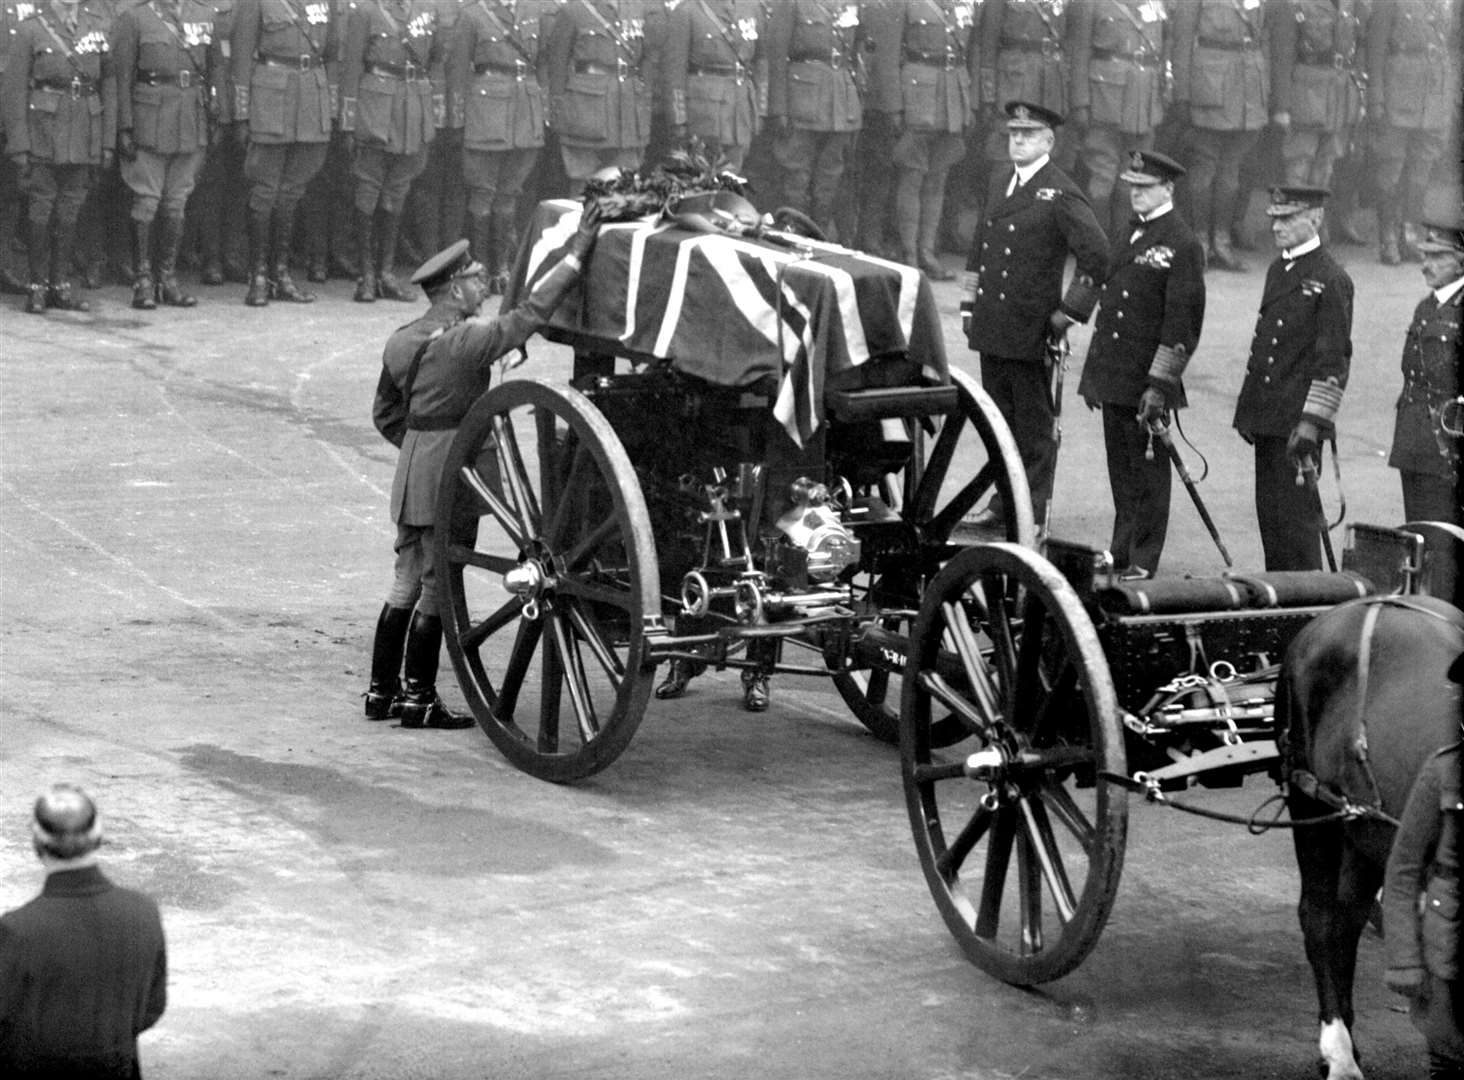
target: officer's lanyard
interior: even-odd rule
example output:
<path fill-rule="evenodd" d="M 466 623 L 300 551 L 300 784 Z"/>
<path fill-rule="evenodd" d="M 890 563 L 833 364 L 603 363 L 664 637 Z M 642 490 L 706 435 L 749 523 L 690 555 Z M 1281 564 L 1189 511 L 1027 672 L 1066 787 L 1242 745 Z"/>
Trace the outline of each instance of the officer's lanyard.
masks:
<path fill-rule="evenodd" d="M 63 38 L 49 23 L 42 12 L 37 10 L 35 15 L 41 26 L 53 40 L 63 55 L 80 77 L 87 79 L 91 78 L 90 74 L 84 70 L 76 59 L 74 51 Z"/>
<path fill-rule="evenodd" d="M 1125 15 L 1139 33 L 1143 46 L 1141 55 L 1157 51 L 1149 38 L 1143 21 L 1137 17 L 1132 9 L 1120 0 L 1112 0 L 1113 5 Z M 1145 0 L 1146 3 L 1153 2 L 1158 2 L 1158 0 Z"/>
<path fill-rule="evenodd" d="M 1054 26 L 1046 11 L 1045 0 L 1036 0 L 1032 6 L 1045 28 L 1047 38 L 1061 43 L 1061 34 Z"/>
<path fill-rule="evenodd" d="M 147 0 L 146 6 L 150 9 L 174 38 L 176 43 L 181 49 L 194 73 L 202 77 L 205 73 L 194 60 L 186 35 L 181 26 L 181 19 L 173 19 L 162 12 L 152 0 Z"/>
<path fill-rule="evenodd" d="M 601 15 L 590 0 L 581 0 L 582 4 L 609 34 L 616 43 L 618 48 L 625 56 L 627 60 L 633 55 L 630 46 L 616 28 Z"/>
<path fill-rule="evenodd" d="M 501 12 L 496 12 L 491 8 L 486 0 L 478 0 L 479 5 L 487 16 L 492 20 L 503 33 L 505 39 L 520 55 L 525 63 L 531 67 L 535 65 L 535 58 L 530 56 L 528 51 L 516 34 L 516 22 L 511 14 L 506 22 Z"/>
<path fill-rule="evenodd" d="M 1246 14 L 1245 4 L 1248 0 L 1231 0 L 1231 6 L 1246 29 L 1247 37 L 1258 37 L 1259 33 L 1258 29 L 1250 20 Z M 1261 8 L 1258 2 L 1255 9 L 1259 12 Z"/>
<path fill-rule="evenodd" d="M 380 13 L 398 39 L 398 42 L 404 51 L 415 57 L 418 53 L 410 46 L 410 36 L 404 35 L 402 25 L 386 10 L 385 0 L 377 0 L 377 8 Z"/>
<path fill-rule="evenodd" d="M 699 0 L 700 5 L 706 15 L 721 36 L 731 49 L 736 63 L 741 66 L 739 48 L 746 40 L 739 35 L 734 40 L 730 28 L 715 14 L 707 0 Z"/>
<path fill-rule="evenodd" d="M 309 32 L 309 23 L 304 21 L 290 0 L 278 0 L 289 14 L 292 20 L 317 60 L 323 60 L 323 46 L 316 43 Z"/>

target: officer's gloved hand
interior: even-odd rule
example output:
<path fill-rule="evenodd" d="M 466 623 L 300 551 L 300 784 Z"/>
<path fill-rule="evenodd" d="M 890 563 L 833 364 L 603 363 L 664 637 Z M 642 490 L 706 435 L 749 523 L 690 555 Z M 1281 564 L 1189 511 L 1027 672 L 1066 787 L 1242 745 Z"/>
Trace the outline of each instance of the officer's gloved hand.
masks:
<path fill-rule="evenodd" d="M 1060 309 L 1056 309 L 1050 314 L 1048 322 L 1051 335 L 1058 337 L 1065 336 L 1067 329 L 1076 321 Z"/>
<path fill-rule="evenodd" d="M 1167 402 L 1163 393 L 1152 387 L 1147 387 L 1141 396 L 1138 407 L 1137 420 L 1142 427 L 1148 428 L 1156 421 L 1167 424 L 1168 418 Z"/>
<path fill-rule="evenodd" d="M 1288 457 L 1299 466 L 1305 463 L 1310 458 L 1314 464 L 1319 448 L 1319 429 L 1314 421 L 1302 417 L 1294 427 L 1288 439 L 1286 451 Z"/>
<path fill-rule="evenodd" d="M 603 221 L 603 213 L 598 201 L 593 201 L 585 206 L 576 235 L 570 242 L 569 251 L 583 264 L 593 247 L 598 235 L 598 230 Z"/>
<path fill-rule="evenodd" d="M 117 154 L 125 161 L 133 161 L 136 157 L 136 146 L 132 129 L 121 129 L 117 135 Z"/>
<path fill-rule="evenodd" d="M 1100 401 L 1095 398 L 1089 396 L 1083 395 L 1082 399 L 1087 407 L 1091 411 L 1097 411 L 1101 406 Z"/>

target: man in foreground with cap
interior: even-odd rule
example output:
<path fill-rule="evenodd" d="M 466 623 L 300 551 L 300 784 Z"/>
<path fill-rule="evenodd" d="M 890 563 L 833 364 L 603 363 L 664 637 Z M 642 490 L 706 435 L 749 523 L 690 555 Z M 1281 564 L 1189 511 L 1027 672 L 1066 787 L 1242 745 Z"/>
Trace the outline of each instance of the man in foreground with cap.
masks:
<path fill-rule="evenodd" d="M 1464 304 L 1464 223 L 1457 216 L 1452 222 L 1427 224 L 1424 238 L 1416 244 L 1423 257 L 1422 274 L 1431 291 L 1416 308 L 1405 338 L 1402 365 L 1405 383 L 1398 401 L 1389 465 L 1400 471 L 1405 521 L 1443 521 L 1464 527 L 1464 515 L 1457 475 L 1460 458 L 1459 426 L 1464 416 L 1457 399 L 1460 393 L 1461 311 Z"/>
<path fill-rule="evenodd" d="M 1064 336 L 1069 325 L 1089 319 L 1108 269 L 1107 240 L 1081 188 L 1051 161 L 1055 128 L 1063 123 L 1061 115 L 1029 102 L 1010 101 L 1006 105 L 1010 170 L 999 170 L 992 178 L 984 219 L 977 231 L 963 277 L 962 323 L 970 348 L 980 354 L 981 381 L 1010 426 L 1028 476 L 1035 522 L 1042 523 L 1053 485 L 1057 448 L 1046 358 L 1047 338 Z M 993 503 L 970 520 L 978 527 L 994 526 L 1003 518 L 1001 508 Z M 1065 294 L 1061 286 L 1068 254 L 1076 258 L 1076 273 Z"/>
<path fill-rule="evenodd" d="M 1255 499 L 1266 570 L 1322 569 L 1320 541 L 1326 525 L 1315 482 L 1323 437 L 1332 434 L 1348 377 L 1352 347 L 1350 339 L 1354 288 L 1350 277 L 1319 241 L 1327 190 L 1306 185 L 1273 188 L 1268 208 L 1274 240 L 1281 253 L 1268 269 L 1248 365 L 1233 422 L 1242 437 L 1255 448 Z"/>
<path fill-rule="evenodd" d="M 494 363 L 518 349 L 544 324 L 579 277 L 596 237 L 601 215 L 598 203 L 588 203 L 565 255 L 532 287 L 519 307 L 490 319 L 477 317 L 488 290 L 486 267 L 470 258 L 468 240 L 460 240 L 428 260 L 410 278 L 422 287 L 432 305 L 422 317 L 397 330 L 386 344 L 373 410 L 375 427 L 400 450 L 391 496 L 391 518 L 397 525 L 395 581 L 379 616 L 373 645 L 371 682 L 365 697 L 365 717 L 372 721 L 399 715 L 402 727 L 455 729 L 473 726 L 473 717 L 451 714 L 438 698 L 435 686 L 442 636 L 433 559 L 436 498 L 442 469 L 461 419 L 490 383 Z"/>
<path fill-rule="evenodd" d="M 33 810 L 32 843 L 47 875 L 41 895 L 0 917 L 0 1065 L 7 1077 L 29 1080 L 133 1080 L 141 1075 L 136 1038 L 162 1017 L 166 1004 L 167 963 L 163 931 L 157 903 L 142 893 L 113 885 L 98 866 L 97 850 L 103 840 L 100 816 L 94 801 L 79 787 L 60 783 L 38 797 Z"/>
<path fill-rule="evenodd" d="M 1199 341 L 1206 301 L 1204 247 L 1173 205 L 1175 182 L 1186 172 L 1179 164 L 1159 152 L 1139 150 L 1132 153 L 1128 170 L 1119 175 L 1129 187 L 1129 200 L 1135 215 L 1122 235 L 1113 236 L 1109 276 L 1102 289 L 1095 328 L 1078 391 L 1091 408 L 1102 408 L 1105 447 L 1115 515 L 1110 550 L 1119 575 L 1134 580 L 1155 574 L 1166 538 L 1171 486 L 1170 463 L 1166 454 L 1152 452 L 1152 424 L 1168 424 L 1170 411 L 1187 405 L 1181 377 Z"/>

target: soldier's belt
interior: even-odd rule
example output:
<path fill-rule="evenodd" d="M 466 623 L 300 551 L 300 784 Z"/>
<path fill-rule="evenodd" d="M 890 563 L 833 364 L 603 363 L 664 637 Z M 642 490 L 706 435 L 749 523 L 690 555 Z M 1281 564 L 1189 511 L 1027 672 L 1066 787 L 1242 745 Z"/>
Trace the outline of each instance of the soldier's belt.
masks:
<path fill-rule="evenodd" d="M 1158 57 L 1148 53 L 1131 54 L 1095 48 L 1090 51 L 1091 58 L 1095 60 L 1106 60 L 1127 62 L 1142 67 L 1156 62 Z"/>
<path fill-rule="evenodd" d="M 836 68 L 840 67 L 844 58 L 840 53 L 835 51 L 824 53 L 805 53 L 789 57 L 790 62 L 801 62 L 824 63 Z"/>
<path fill-rule="evenodd" d="M 1331 52 L 1311 53 L 1299 50 L 1297 59 L 1298 63 L 1305 66 L 1328 68 L 1339 70 L 1345 69 L 1350 64 L 1350 58 L 1340 53 Z"/>
<path fill-rule="evenodd" d="M 98 87 L 95 82 L 77 77 L 69 80 L 59 79 L 33 79 L 30 83 L 31 89 L 38 89 L 51 90 L 68 94 L 75 98 L 83 96 L 90 96 L 98 93 Z"/>
<path fill-rule="evenodd" d="M 697 76 L 736 77 L 742 74 L 744 70 L 741 64 L 729 65 L 689 65 L 687 69 L 688 75 Z"/>
<path fill-rule="evenodd" d="M 281 57 L 260 54 L 256 56 L 257 61 L 268 66 L 282 67 L 304 71 L 313 69 L 323 65 L 323 61 L 315 56 L 307 54 L 301 54 L 297 56 Z"/>
<path fill-rule="evenodd" d="M 148 86 L 175 85 L 182 89 L 188 89 L 196 84 L 201 85 L 202 81 L 191 71 L 165 72 L 138 70 L 135 74 L 135 83 Z"/>
<path fill-rule="evenodd" d="M 905 63 L 923 64 L 939 67 L 949 70 L 964 66 L 962 58 L 952 53 L 922 53 L 907 50 L 904 54 Z"/>
<path fill-rule="evenodd" d="M 496 74 L 521 79 L 525 76 L 529 66 L 522 61 L 515 61 L 511 64 L 500 64 L 487 62 L 475 64 L 473 70 L 475 75 Z"/>
<path fill-rule="evenodd" d="M 410 82 L 426 79 L 428 74 L 424 68 L 410 62 L 402 65 L 383 63 L 373 63 L 366 65 L 366 70 L 370 73 L 387 77 L 395 78 Z"/>
<path fill-rule="evenodd" d="M 1063 53 L 1061 43 L 1052 39 L 1044 39 L 1040 42 L 1021 40 L 1003 40 L 998 47 L 1003 51 L 1008 50 L 1035 54 L 1039 54 L 1045 58 L 1051 59 L 1060 58 Z"/>
<path fill-rule="evenodd" d="M 574 66 L 574 71 L 578 74 L 607 75 L 616 76 L 623 79 L 629 75 L 638 75 L 638 69 L 621 60 L 614 66 L 588 61 L 577 61 Z"/>
<path fill-rule="evenodd" d="M 1213 39 L 1199 38 L 1196 43 L 1201 47 L 1224 51 L 1254 51 L 1259 49 L 1259 42 L 1248 38 L 1242 42 L 1220 41 Z"/>

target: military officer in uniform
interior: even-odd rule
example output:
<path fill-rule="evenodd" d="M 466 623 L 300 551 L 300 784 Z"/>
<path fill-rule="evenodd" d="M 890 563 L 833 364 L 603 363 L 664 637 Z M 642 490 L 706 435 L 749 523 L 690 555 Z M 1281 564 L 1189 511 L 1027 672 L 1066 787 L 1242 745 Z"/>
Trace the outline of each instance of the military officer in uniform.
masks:
<path fill-rule="evenodd" d="M 767 67 L 764 55 L 764 21 L 759 0 L 698 0 L 677 4 L 668 14 L 661 66 L 664 104 L 672 143 L 682 143 L 692 136 L 701 140 L 712 163 L 723 161 L 734 171 L 740 171 L 762 114 L 767 110 Z"/>
<path fill-rule="evenodd" d="M 1206 302 L 1203 246 L 1174 207 L 1175 186 L 1185 170 L 1174 160 L 1152 150 L 1135 150 L 1121 179 L 1127 184 L 1134 217 L 1122 231 L 1113 234 L 1109 275 L 1101 291 L 1093 336 L 1078 391 L 1091 408 L 1101 406 L 1106 454 L 1115 514 L 1110 550 L 1116 570 L 1125 578 L 1147 578 L 1156 574 L 1167 533 L 1171 484 L 1170 463 L 1166 454 L 1152 450 L 1153 425 L 1168 423 L 1170 413 L 1187 405 L 1182 376 L 1200 338 Z"/>
<path fill-rule="evenodd" d="M 242 226 L 247 187 L 244 177 L 244 149 L 233 136 L 232 113 L 234 98 L 231 63 L 231 44 L 236 0 L 206 0 L 213 13 L 214 35 L 218 45 L 220 62 L 211 66 L 209 93 L 214 122 L 210 125 L 208 146 L 185 213 L 185 233 L 179 262 L 186 267 L 195 255 L 200 265 L 200 283 L 212 286 L 224 283 L 224 251 L 230 247 L 232 270 L 243 271 L 239 257 L 244 233 Z"/>
<path fill-rule="evenodd" d="M 980 46 L 978 99 L 992 120 L 990 154 L 993 160 L 1005 161 L 1006 148 L 1003 103 L 1013 100 L 1029 101 L 1065 118 L 1070 113 L 1070 81 L 1069 56 L 1072 0 L 983 0 L 977 36 Z M 1070 174 L 1076 161 L 1077 141 L 1071 129 L 1059 133 L 1051 156 L 1060 169 Z"/>
<path fill-rule="evenodd" d="M 351 136 L 341 131 L 339 124 L 339 99 L 340 59 L 344 49 L 343 39 L 354 0 L 329 0 L 339 45 L 334 67 L 327 69 L 332 91 L 332 132 L 324 164 L 308 185 L 299 210 L 297 225 L 303 229 L 302 239 L 307 261 L 307 281 L 321 284 L 331 277 L 355 279 L 359 262 L 354 249 L 354 181 L 351 173 L 352 163 Z"/>
<path fill-rule="evenodd" d="M 19 174 L 12 160 L 5 151 L 6 139 L 5 110 L 0 107 L 0 292 L 24 295 L 28 292 L 24 279 L 28 274 L 16 264 L 15 248 L 23 199 L 19 184 Z M 23 21 L 33 13 L 37 5 L 29 0 L 0 0 L 0 81 L 4 75 L 8 58 Z"/>
<path fill-rule="evenodd" d="M 1260 0 L 1195 0 L 1177 5 L 1172 12 L 1173 108 L 1189 121 L 1187 135 L 1189 208 L 1196 233 L 1209 244 L 1208 263 L 1224 271 L 1243 272 L 1246 264 L 1231 248 L 1231 223 L 1244 215 L 1237 214 L 1241 188 L 1240 168 L 1269 122 L 1274 52 L 1271 41 L 1275 23 Z"/>
<path fill-rule="evenodd" d="M 767 29 L 767 52 L 769 69 L 768 122 L 773 134 L 772 157 L 782 177 L 777 202 L 805 213 L 822 229 L 830 230 L 847 158 L 863 123 L 863 107 L 855 71 L 862 48 L 859 5 L 845 0 L 787 0 L 771 7 Z"/>
<path fill-rule="evenodd" d="M 29 276 L 26 312 L 41 314 L 47 308 L 86 311 L 89 303 L 74 295 L 69 277 L 78 217 L 99 166 L 111 166 L 115 139 L 116 107 L 107 32 L 110 20 L 105 12 L 79 0 L 50 0 L 19 25 L 0 87 L 8 139 L 6 152 L 16 167 L 27 199 L 27 245 Z"/>
<path fill-rule="evenodd" d="M 1355 101 L 1351 70 L 1357 48 L 1358 19 L 1355 0 L 1284 0 L 1277 6 L 1276 81 L 1273 87 L 1273 112 L 1284 131 L 1282 145 L 1284 183 L 1330 187 L 1334 164 L 1343 150 L 1342 139 L 1350 123 L 1349 113 Z"/>
<path fill-rule="evenodd" d="M 117 152 L 122 160 L 122 178 L 133 193 L 131 216 L 134 267 L 132 307 L 146 311 L 159 303 L 190 308 L 198 302 L 179 285 L 176 272 L 186 206 L 204 158 L 209 138 L 209 71 L 216 58 L 212 8 L 201 0 L 143 0 L 117 15 L 112 43 L 118 91 Z M 153 241 L 156 245 L 156 283 L 153 277 Z"/>
<path fill-rule="evenodd" d="M 1396 406 L 1396 416 L 1389 465 L 1400 471 L 1405 521 L 1441 521 L 1464 527 L 1459 484 L 1460 439 L 1458 432 L 1464 413 L 1460 403 L 1461 311 L 1464 303 L 1464 227 L 1457 219 L 1447 224 L 1430 224 L 1418 245 L 1423 257 L 1423 276 L 1431 291 L 1417 306 L 1405 339 L 1402 362 L 1404 385 Z"/>
<path fill-rule="evenodd" d="M 1446 133 L 1459 108 L 1460 4 L 1455 0 L 1390 0 L 1375 4 L 1369 19 L 1367 42 L 1367 112 L 1377 197 L 1381 263 L 1396 266 L 1401 260 L 1418 261 L 1417 228 L 1431 172 L 1444 150 Z"/>
<path fill-rule="evenodd" d="M 536 283 L 519 306 L 492 319 L 475 318 L 487 293 L 486 269 L 471 258 L 468 241 L 461 240 L 428 260 L 410 279 L 425 290 L 432 306 L 422 317 L 396 330 L 386 345 L 373 411 L 374 426 L 400 450 L 391 496 L 391 517 L 397 526 L 395 579 L 378 619 L 372 652 L 371 680 L 364 703 L 368 721 L 400 716 L 403 728 L 455 728 L 472 726 L 473 718 L 453 715 L 442 705 L 435 688 L 442 634 L 433 557 L 437 493 L 443 465 L 460 422 L 474 402 L 489 386 L 495 362 L 517 350 L 542 326 L 577 280 L 595 240 L 601 213 L 594 204 L 585 210 L 567 254 Z"/>
<path fill-rule="evenodd" d="M 565 170 L 571 182 L 580 185 L 601 169 L 612 165 L 626 172 L 638 169 L 650 135 L 653 85 L 656 75 L 645 48 L 645 5 L 638 0 L 572 0 L 555 14 L 547 48 L 546 78 L 549 92 L 551 124 L 558 138 Z"/>
<path fill-rule="evenodd" d="M 902 262 L 920 267 L 931 280 L 946 281 L 956 277 L 938 261 L 936 250 L 948 173 L 965 152 L 964 133 L 974 120 L 977 102 L 973 92 L 979 59 L 973 5 L 965 0 L 912 0 L 908 4 L 883 7 L 865 17 L 874 43 L 869 109 L 891 116 L 897 136 L 892 152 L 895 166 L 894 205 Z"/>
<path fill-rule="evenodd" d="M 466 216 L 466 190 L 462 175 L 463 131 L 461 124 L 452 124 L 447 105 L 448 92 L 446 62 L 454 30 L 462 14 L 470 6 L 467 0 L 436 0 L 440 46 L 439 56 L 430 73 L 433 89 L 433 104 L 436 133 L 429 147 L 426 166 L 413 182 L 407 201 L 409 211 L 401 244 L 409 259 L 417 261 L 442 247 L 447 238 L 461 234 Z"/>
<path fill-rule="evenodd" d="M 1012 167 L 994 176 L 963 280 L 962 322 L 970 348 L 980 354 L 982 385 L 995 401 L 1012 430 L 1031 488 L 1034 519 L 1041 524 L 1052 489 L 1057 450 L 1045 359 L 1048 337 L 1065 335 L 1069 326 L 1089 319 L 1108 271 L 1107 239 L 1081 189 L 1050 160 L 1055 131 L 1063 117 L 1035 103 L 1012 101 L 1005 105 Z M 972 520 L 980 527 L 1000 520 L 1000 507 L 989 506 Z M 1067 290 L 1063 290 L 1064 267 L 1071 253 L 1077 269 Z"/>
<path fill-rule="evenodd" d="M 462 130 L 462 174 L 468 189 L 467 209 L 471 222 L 471 245 L 474 256 L 489 266 L 489 295 L 501 294 L 507 286 L 512 263 L 517 253 L 517 225 L 520 196 L 544 144 L 548 103 L 540 80 L 542 28 L 546 5 L 539 0 L 487 0 L 465 7 L 453 31 L 447 68 L 449 124 Z"/>
<path fill-rule="evenodd" d="M 1120 241 L 1128 215 L 1129 201 L 1123 192 L 1115 190 L 1127 149 L 1152 149 L 1156 130 L 1164 116 L 1167 12 L 1163 0 L 1082 0 L 1071 9 L 1071 86 L 1072 118 L 1082 133 L 1079 155 L 1087 172 L 1087 195 L 1114 242 Z"/>
<path fill-rule="evenodd" d="M 402 215 L 410 186 L 426 165 L 428 148 L 436 132 L 432 84 L 428 74 L 442 44 L 437 33 L 437 8 L 428 0 L 362 0 L 349 13 L 340 84 L 341 129 L 354 143 L 355 210 L 357 219 L 358 275 L 354 301 L 371 302 L 378 298 L 410 302 L 411 294 L 393 275 Z"/>
<path fill-rule="evenodd" d="M 1326 190 L 1302 185 L 1273 188 L 1267 210 L 1279 255 L 1268 269 L 1245 377 L 1237 403 L 1233 426 L 1254 449 L 1256 506 L 1266 571 L 1321 569 L 1321 533 L 1325 523 L 1314 480 L 1323 439 L 1333 431 L 1350 367 L 1353 282 L 1320 241 Z"/>

